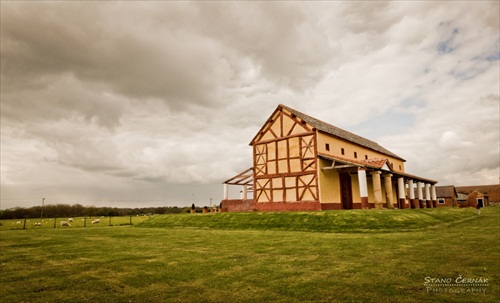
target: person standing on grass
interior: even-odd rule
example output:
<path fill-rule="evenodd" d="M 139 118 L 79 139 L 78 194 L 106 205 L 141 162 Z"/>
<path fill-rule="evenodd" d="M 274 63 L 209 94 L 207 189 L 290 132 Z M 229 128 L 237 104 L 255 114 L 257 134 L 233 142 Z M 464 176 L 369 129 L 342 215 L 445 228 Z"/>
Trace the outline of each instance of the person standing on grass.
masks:
<path fill-rule="evenodd" d="M 480 214 L 480 206 L 478 202 L 476 205 L 476 207 L 477 213 Z"/>

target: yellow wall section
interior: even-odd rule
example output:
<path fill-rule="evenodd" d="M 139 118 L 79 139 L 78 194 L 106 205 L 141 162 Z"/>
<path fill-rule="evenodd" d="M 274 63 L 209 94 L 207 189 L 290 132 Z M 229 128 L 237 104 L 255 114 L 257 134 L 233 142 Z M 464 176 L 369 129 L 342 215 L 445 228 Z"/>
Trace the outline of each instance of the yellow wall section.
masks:
<path fill-rule="evenodd" d="M 319 174 L 320 198 L 320 203 L 331 203 L 333 202 L 340 203 L 341 200 L 340 195 L 340 185 L 339 176 L 336 170 L 324 170 L 318 169 Z M 329 166 L 329 161 L 324 160 L 319 158 L 319 167 Z"/>
<path fill-rule="evenodd" d="M 396 172 L 404 172 L 404 162 L 401 160 L 372 150 L 355 144 L 347 141 L 330 136 L 319 131 L 317 136 L 318 146 L 318 152 L 327 155 L 336 156 L 359 161 L 365 160 L 365 155 L 367 155 L 369 159 L 379 158 L 380 159 L 388 159 L 393 165 L 393 170 Z M 329 144 L 329 151 L 326 150 L 326 144 Z M 344 148 L 344 155 L 341 154 L 341 148 Z M 354 157 L 354 152 L 357 152 L 357 158 Z"/>

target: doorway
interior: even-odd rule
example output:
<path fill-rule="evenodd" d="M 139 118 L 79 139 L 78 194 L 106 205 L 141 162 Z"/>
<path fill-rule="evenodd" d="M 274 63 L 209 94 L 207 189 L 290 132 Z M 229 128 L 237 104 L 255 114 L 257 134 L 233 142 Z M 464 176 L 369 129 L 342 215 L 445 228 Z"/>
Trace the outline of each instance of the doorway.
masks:
<path fill-rule="evenodd" d="M 339 173 L 340 184 L 340 188 L 341 192 L 340 195 L 341 197 L 342 209 L 353 209 L 352 192 L 351 177 L 349 173 L 344 172 L 340 172 L 342 173 Z"/>
<path fill-rule="evenodd" d="M 484 204 L 483 199 L 484 198 L 477 198 L 477 203 L 481 208 L 485 206 L 482 204 Z"/>

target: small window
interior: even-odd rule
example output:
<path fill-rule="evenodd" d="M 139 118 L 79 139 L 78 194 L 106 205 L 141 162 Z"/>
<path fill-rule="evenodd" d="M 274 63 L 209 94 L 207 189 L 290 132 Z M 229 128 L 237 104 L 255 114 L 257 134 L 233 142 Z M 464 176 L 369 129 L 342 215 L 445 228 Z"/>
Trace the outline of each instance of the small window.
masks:
<path fill-rule="evenodd" d="M 344 155 L 345 155 L 345 151 L 344 148 L 341 148 L 341 154 Z"/>
<path fill-rule="evenodd" d="M 399 167 L 400 172 L 402 169 L 400 164 Z"/>
<path fill-rule="evenodd" d="M 326 143 L 325 146 L 326 151 L 330 151 L 330 147 L 328 143 Z"/>
<path fill-rule="evenodd" d="M 357 152 L 354 152 L 354 158 L 357 158 Z"/>
<path fill-rule="evenodd" d="M 368 155 L 365 155 L 365 160 L 368 160 Z"/>
<path fill-rule="evenodd" d="M 438 198 L 438 204 L 445 204 L 445 199 L 443 198 Z"/>

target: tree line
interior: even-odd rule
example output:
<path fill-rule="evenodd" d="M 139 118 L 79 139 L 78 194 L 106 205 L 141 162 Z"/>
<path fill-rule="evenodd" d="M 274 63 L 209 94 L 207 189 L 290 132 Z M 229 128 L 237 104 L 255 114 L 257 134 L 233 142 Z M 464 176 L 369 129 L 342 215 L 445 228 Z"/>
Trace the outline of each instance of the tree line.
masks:
<path fill-rule="evenodd" d="M 89 206 L 85 206 L 78 204 L 71 205 L 65 204 L 56 204 L 54 205 L 36 206 L 28 208 L 17 207 L 4 210 L 0 210 L 0 219 L 12 219 L 35 218 L 53 218 L 76 217 L 89 217 L 112 216 L 128 216 L 156 214 L 170 214 L 190 212 L 191 207 L 179 207 L 175 206 L 171 207 L 156 207 L 134 208 L 101 207 Z"/>

